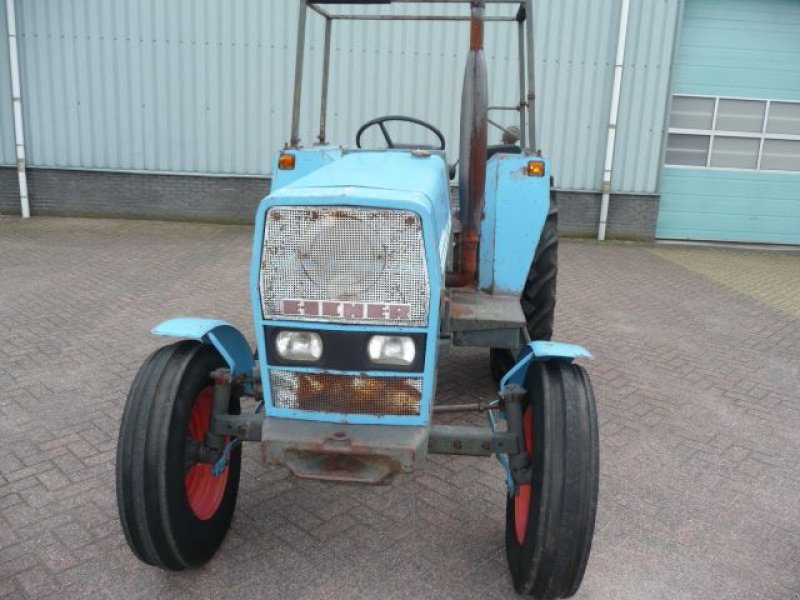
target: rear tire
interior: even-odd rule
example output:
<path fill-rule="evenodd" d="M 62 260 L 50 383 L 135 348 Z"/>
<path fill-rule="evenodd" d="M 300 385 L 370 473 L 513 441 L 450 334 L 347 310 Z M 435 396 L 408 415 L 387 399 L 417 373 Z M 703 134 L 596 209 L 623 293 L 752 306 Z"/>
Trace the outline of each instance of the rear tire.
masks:
<path fill-rule="evenodd" d="M 556 300 L 556 286 L 558 266 L 558 209 L 554 194 L 551 193 L 550 206 L 520 300 L 526 322 L 526 329 L 531 340 L 542 340 L 549 341 L 553 335 Z M 508 349 L 491 348 L 489 357 L 491 374 L 497 384 L 513 365 L 515 361 L 513 352 Z"/>
<path fill-rule="evenodd" d="M 546 218 L 529 272 L 521 298 L 521 303 L 526 320 L 526 326 L 531 340 L 550 340 L 553 334 L 556 299 L 556 285 L 558 266 L 558 211 L 555 198 L 551 197 L 549 212 Z"/>
<path fill-rule="evenodd" d="M 532 459 L 533 471 L 531 483 L 517 486 L 516 494 L 507 498 L 506 523 L 506 548 L 508 562 L 515 590 L 541 599 L 564 598 L 572 596 L 581 584 L 590 552 L 594 529 L 598 492 L 599 458 L 597 419 L 593 392 L 588 376 L 582 367 L 562 361 L 533 362 L 529 369 L 526 381 L 527 394 L 524 409 L 524 427 L 525 447 Z"/>
<path fill-rule="evenodd" d="M 237 497 L 241 462 L 241 446 L 232 449 L 228 465 L 218 477 L 211 476 L 209 463 L 185 464 L 187 439 L 202 439 L 209 426 L 213 385 L 209 374 L 226 363 L 212 346 L 193 341 L 182 341 L 159 349 L 147 358 L 140 369 L 129 392 L 121 423 L 117 453 L 116 474 L 117 498 L 121 524 L 129 545 L 137 557 L 144 562 L 164 569 L 175 570 L 202 565 L 212 557 L 222 542 L 230 526 Z M 229 411 L 238 413 L 238 397 L 231 397 Z"/>

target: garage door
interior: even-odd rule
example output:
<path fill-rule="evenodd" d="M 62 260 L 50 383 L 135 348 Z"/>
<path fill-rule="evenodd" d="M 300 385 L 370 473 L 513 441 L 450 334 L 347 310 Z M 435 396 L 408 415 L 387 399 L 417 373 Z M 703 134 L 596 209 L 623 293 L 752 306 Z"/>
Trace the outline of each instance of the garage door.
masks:
<path fill-rule="evenodd" d="M 800 244 L 800 0 L 687 0 L 674 76 L 674 87 L 665 160 L 661 182 L 661 199 L 657 227 L 657 238 Z"/>

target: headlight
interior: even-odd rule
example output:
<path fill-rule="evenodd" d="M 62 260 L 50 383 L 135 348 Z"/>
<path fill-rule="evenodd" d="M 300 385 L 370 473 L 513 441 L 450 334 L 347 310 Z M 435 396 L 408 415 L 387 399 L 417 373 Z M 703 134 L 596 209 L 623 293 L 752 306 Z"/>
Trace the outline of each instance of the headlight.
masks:
<path fill-rule="evenodd" d="M 368 345 L 368 355 L 372 363 L 388 365 L 399 365 L 404 366 L 411 365 L 414 361 L 416 350 L 414 341 L 411 337 L 399 336 L 375 335 L 370 338 Z"/>
<path fill-rule="evenodd" d="M 297 331 L 282 331 L 275 337 L 275 347 L 279 356 L 284 359 L 299 361 L 318 361 L 322 354 L 323 346 L 321 338 L 319 334 L 313 332 Z"/>

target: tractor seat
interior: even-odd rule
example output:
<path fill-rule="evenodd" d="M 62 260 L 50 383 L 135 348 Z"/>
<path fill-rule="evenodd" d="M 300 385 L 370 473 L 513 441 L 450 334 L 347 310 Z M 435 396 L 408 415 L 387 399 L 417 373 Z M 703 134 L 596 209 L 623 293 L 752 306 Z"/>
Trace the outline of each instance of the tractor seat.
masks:
<path fill-rule="evenodd" d="M 515 154 L 521 154 L 522 150 L 520 146 L 513 144 L 501 144 L 497 145 L 491 145 L 487 147 L 487 160 L 491 158 L 494 154 L 498 153 Z"/>

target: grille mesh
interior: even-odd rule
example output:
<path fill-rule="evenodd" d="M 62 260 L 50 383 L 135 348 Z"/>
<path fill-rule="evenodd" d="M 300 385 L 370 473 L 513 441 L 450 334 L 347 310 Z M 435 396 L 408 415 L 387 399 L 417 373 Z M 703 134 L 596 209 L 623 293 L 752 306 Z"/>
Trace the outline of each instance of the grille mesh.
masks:
<path fill-rule="evenodd" d="M 270 382 L 273 405 L 278 408 L 285 408 L 312 411 L 358 414 L 412 416 L 420 415 L 422 379 L 417 378 L 357 376 L 314 373 L 301 373 L 272 369 L 270 373 Z"/>
<path fill-rule="evenodd" d="M 282 314 L 281 300 L 288 299 L 329 300 L 367 303 L 402 304 L 411 306 L 407 319 L 390 321 L 399 325 L 426 325 L 428 309 L 428 280 L 420 218 L 410 211 L 315 206 L 311 207 L 274 207 L 267 212 L 264 244 L 261 263 L 260 288 L 263 316 L 267 318 L 279 316 L 288 319 L 304 319 L 308 317 Z M 319 315 L 314 320 L 342 321 L 342 317 L 328 317 Z M 367 319 L 346 319 L 351 323 L 375 323 Z"/>

